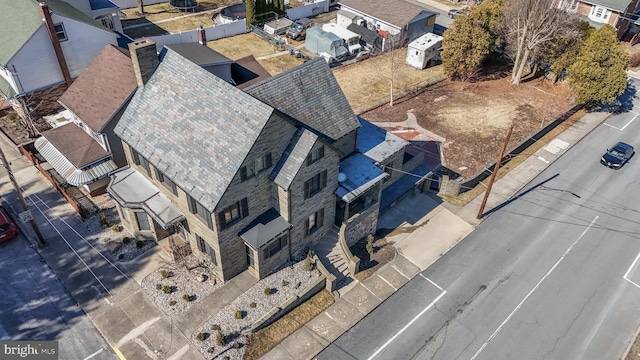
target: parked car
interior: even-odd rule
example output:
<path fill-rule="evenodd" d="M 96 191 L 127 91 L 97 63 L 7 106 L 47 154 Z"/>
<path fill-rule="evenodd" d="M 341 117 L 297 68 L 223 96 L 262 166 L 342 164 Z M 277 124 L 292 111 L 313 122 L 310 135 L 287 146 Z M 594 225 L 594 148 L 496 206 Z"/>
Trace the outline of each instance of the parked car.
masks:
<path fill-rule="evenodd" d="M 618 142 L 616 145 L 609 149 L 607 151 L 602 157 L 600 161 L 603 165 L 613 169 L 619 169 L 633 156 L 634 152 L 634 148 L 630 145 L 623 142 Z"/>
<path fill-rule="evenodd" d="M 286 36 L 289 38 L 296 40 L 304 40 L 306 37 L 306 30 L 313 25 L 313 21 L 307 18 L 302 18 L 297 20 L 287 29 Z"/>
<path fill-rule="evenodd" d="M 3 208 L 0 205 L 0 243 L 10 240 L 16 237 L 18 232 L 17 233 L 17 228 Z"/>
<path fill-rule="evenodd" d="M 453 9 L 449 10 L 448 14 L 449 18 L 454 19 L 460 16 L 460 15 L 469 13 L 471 11 L 467 8 L 462 8 L 464 9 Z"/>

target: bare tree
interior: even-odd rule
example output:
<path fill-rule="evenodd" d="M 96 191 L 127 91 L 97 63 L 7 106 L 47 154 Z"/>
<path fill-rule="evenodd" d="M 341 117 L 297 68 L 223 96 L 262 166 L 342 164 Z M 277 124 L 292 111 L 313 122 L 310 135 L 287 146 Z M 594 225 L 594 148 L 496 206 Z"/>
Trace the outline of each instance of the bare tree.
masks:
<path fill-rule="evenodd" d="M 555 0 L 507 0 L 504 13 L 505 23 L 505 36 L 513 58 L 513 65 L 511 83 L 517 86 L 521 81 L 525 67 L 535 49 L 549 41 L 570 36 L 575 27 L 569 25 L 574 22 L 574 16 L 566 11 L 569 4 L 565 3 L 559 3 Z"/>
<path fill-rule="evenodd" d="M 399 69 L 404 63 L 404 59 L 402 55 L 401 47 L 405 46 L 407 42 L 406 38 L 402 37 L 397 37 L 389 35 L 385 40 L 384 48 L 388 49 L 388 57 L 389 63 L 388 72 L 384 76 L 389 79 L 390 85 L 390 99 L 389 106 L 392 107 L 394 102 L 394 85 L 397 73 Z"/>

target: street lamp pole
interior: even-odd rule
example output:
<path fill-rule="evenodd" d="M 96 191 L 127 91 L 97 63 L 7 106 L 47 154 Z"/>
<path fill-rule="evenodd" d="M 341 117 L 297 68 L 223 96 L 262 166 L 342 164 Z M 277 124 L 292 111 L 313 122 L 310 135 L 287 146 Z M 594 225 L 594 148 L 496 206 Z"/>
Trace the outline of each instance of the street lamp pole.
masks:
<path fill-rule="evenodd" d="M 9 165 L 7 161 L 4 153 L 1 146 L 0 149 L 0 158 L 4 167 L 8 174 L 10 180 L 14 188 L 17 193 L 21 203 L 24 211 L 27 212 L 29 211 L 28 206 L 25 200 Z M 34 219 L 31 216 L 30 222 L 37 237 L 39 247 L 43 247 L 45 245 L 45 241 Z"/>

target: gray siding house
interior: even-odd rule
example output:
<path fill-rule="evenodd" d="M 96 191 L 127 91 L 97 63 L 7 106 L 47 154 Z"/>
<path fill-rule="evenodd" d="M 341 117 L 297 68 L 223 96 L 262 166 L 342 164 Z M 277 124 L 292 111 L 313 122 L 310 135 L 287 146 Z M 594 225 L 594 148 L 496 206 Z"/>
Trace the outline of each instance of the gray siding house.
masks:
<path fill-rule="evenodd" d="M 169 247 L 186 246 L 209 262 L 216 277 L 224 282 L 247 270 L 258 278 L 263 278 L 318 241 L 333 227 L 348 222 L 351 243 L 375 231 L 380 192 L 387 174 L 375 161 L 357 151 L 357 136 L 361 123 L 352 110 L 327 64 L 320 58 L 240 90 L 167 47 L 159 65 L 152 41 L 141 41 L 130 44 L 134 68 L 140 80 L 138 89 L 114 131 L 121 138 L 130 166 L 113 174 L 107 190 L 117 202 L 123 224 L 138 238 L 152 238 Z M 358 202 L 349 213 L 350 204 Z M 353 216 L 366 211 L 367 216 Z"/>

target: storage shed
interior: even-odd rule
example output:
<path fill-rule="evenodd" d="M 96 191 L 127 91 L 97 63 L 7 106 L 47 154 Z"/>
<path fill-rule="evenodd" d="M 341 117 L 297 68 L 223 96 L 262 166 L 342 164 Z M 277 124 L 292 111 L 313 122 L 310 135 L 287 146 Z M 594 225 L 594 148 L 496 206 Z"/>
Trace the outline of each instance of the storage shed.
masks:
<path fill-rule="evenodd" d="M 343 39 L 332 33 L 324 31 L 318 27 L 313 27 L 307 30 L 307 34 L 305 44 L 306 49 L 315 54 L 326 53 L 335 59 L 340 60 L 348 54 L 348 49 L 342 44 L 344 43 Z"/>
<path fill-rule="evenodd" d="M 264 25 L 264 30 L 267 34 L 272 35 L 281 35 L 285 34 L 287 30 L 291 25 L 294 22 L 286 18 L 281 18 L 269 22 Z"/>
<path fill-rule="evenodd" d="M 415 68 L 420 69 L 426 68 L 428 61 L 439 55 L 439 51 L 442 45 L 442 37 L 432 33 L 428 33 L 421 36 L 409 44 L 406 59 L 406 64 Z"/>

